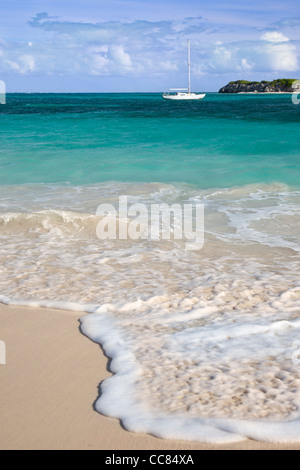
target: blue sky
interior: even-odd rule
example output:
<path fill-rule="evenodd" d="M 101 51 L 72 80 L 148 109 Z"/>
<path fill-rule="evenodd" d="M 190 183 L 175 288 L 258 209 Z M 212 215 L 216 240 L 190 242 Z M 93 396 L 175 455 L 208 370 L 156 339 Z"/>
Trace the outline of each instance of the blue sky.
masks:
<path fill-rule="evenodd" d="M 192 0 L 25 0 L 1 0 L 0 31 L 0 80 L 5 80 L 8 91 L 91 92 L 163 91 L 171 87 L 187 86 L 186 42 L 189 37 L 191 44 L 192 66 L 192 90 L 197 91 L 216 91 L 230 80 L 240 79 L 257 80 L 281 78 L 300 78 L 300 11 L 299 0 L 251 0 L 221 2 L 217 0 L 206 1 Z"/>

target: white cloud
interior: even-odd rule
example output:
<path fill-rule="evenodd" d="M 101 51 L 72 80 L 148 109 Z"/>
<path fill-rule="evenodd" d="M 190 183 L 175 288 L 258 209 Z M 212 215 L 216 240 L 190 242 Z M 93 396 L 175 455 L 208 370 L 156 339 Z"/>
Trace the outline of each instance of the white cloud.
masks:
<path fill-rule="evenodd" d="M 227 61 L 231 60 L 232 56 L 232 51 L 225 47 L 217 47 L 214 52 L 214 53 L 218 58 L 222 58 L 222 61 Z"/>
<path fill-rule="evenodd" d="M 296 71 L 298 68 L 298 64 L 297 51 L 295 46 L 291 44 L 273 44 L 267 46 L 264 50 L 266 59 L 269 66 L 272 70 L 281 71 Z"/>
<path fill-rule="evenodd" d="M 178 65 L 168 60 L 165 61 L 161 62 L 160 60 L 159 65 L 158 69 L 159 68 L 162 71 L 168 72 L 169 71 L 177 71 L 178 69 Z"/>
<path fill-rule="evenodd" d="M 289 41 L 281 42 L 273 42 L 262 40 L 255 41 L 241 41 L 228 44 L 211 48 L 211 52 L 206 54 L 205 60 L 202 66 L 202 70 L 206 70 L 206 73 L 212 73 L 257 72 L 261 73 L 280 72 L 294 72 L 298 70 L 298 58 L 296 46 Z"/>
<path fill-rule="evenodd" d="M 186 71 L 186 39 L 191 38 L 192 60 L 192 75 L 233 74 L 243 74 L 247 79 L 247 74 L 298 71 L 298 46 L 296 40 L 291 40 L 280 31 L 264 31 L 258 40 L 248 40 L 258 32 L 240 26 L 213 24 L 200 18 L 186 18 L 180 21 L 106 21 L 98 23 L 63 21 L 46 13 L 40 13 L 28 23 L 36 29 L 33 43 L 29 38 L 18 42 L 0 41 L 1 48 L 0 59 L 0 71 L 12 71 L 17 74 L 28 74 L 36 72 L 48 74 L 67 75 L 127 76 L 136 75 L 146 77 L 165 75 L 167 81 L 171 75 L 173 82 L 176 72 L 180 78 Z"/>
<path fill-rule="evenodd" d="M 5 54 L 2 54 L 3 59 L 3 63 L 4 69 L 22 74 L 24 74 L 31 73 L 35 71 L 35 60 L 33 56 L 29 55 L 21 55 L 12 59 L 5 57 Z"/>
<path fill-rule="evenodd" d="M 263 35 L 261 37 L 262 40 L 267 41 L 273 43 L 280 43 L 289 41 L 289 39 L 280 32 L 278 31 L 275 31 L 271 32 L 267 32 Z"/>
<path fill-rule="evenodd" d="M 241 66 L 240 66 L 242 71 L 247 71 L 252 70 L 253 66 L 253 64 L 249 64 L 247 59 L 245 58 L 243 58 L 241 62 Z"/>
<path fill-rule="evenodd" d="M 20 71 L 20 67 L 18 63 L 9 59 L 4 59 L 3 63 L 4 63 L 5 67 L 6 65 L 8 69 L 13 71 L 18 72 Z"/>
<path fill-rule="evenodd" d="M 19 62 L 20 72 L 22 73 L 26 73 L 33 72 L 35 69 L 35 60 L 33 56 L 29 55 L 21 55 L 19 58 Z"/>
<path fill-rule="evenodd" d="M 269 67 L 271 70 L 282 71 L 296 71 L 298 68 L 298 64 L 297 49 L 295 45 L 291 44 L 289 38 L 282 33 L 278 31 L 273 31 L 265 33 L 261 36 L 261 40 L 265 41 L 270 44 L 265 44 L 262 48 L 260 55 L 263 60 L 265 61 L 265 65 Z"/>
<path fill-rule="evenodd" d="M 109 58 L 117 65 L 125 68 L 132 67 L 132 62 L 130 56 L 124 49 L 122 45 L 112 45 L 109 49 L 108 54 Z"/>

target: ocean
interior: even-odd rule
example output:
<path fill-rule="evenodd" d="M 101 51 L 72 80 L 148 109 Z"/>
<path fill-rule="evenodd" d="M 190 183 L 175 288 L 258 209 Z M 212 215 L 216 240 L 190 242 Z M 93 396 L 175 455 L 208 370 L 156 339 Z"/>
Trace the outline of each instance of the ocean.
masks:
<path fill-rule="evenodd" d="M 300 188 L 300 106 L 293 104 L 290 95 L 227 95 L 209 93 L 200 102 L 175 102 L 163 100 L 161 94 L 8 94 L 6 105 L 0 105 L 0 301 L 6 304 L 51 307 L 82 312 L 81 331 L 100 345 L 111 359 L 110 367 L 114 375 L 103 382 L 96 408 L 100 413 L 120 419 L 126 429 L 160 437 L 219 443 L 237 441 L 247 438 L 279 442 L 300 441 L 300 284 L 299 280 Z M 121 195 L 133 207 L 150 212 L 153 206 L 183 208 L 200 205 L 204 208 L 204 244 L 188 250 L 186 240 L 175 237 L 179 219 L 170 217 L 169 237 L 99 237 L 99 223 L 113 221 L 113 213 L 101 214 L 98 206 L 118 209 Z M 128 229 L 135 219 L 129 216 L 121 221 Z"/>

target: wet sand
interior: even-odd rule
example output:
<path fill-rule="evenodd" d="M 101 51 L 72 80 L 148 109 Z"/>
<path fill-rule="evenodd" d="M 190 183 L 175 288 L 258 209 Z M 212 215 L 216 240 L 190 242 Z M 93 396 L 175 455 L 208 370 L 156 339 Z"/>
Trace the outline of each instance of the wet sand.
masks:
<path fill-rule="evenodd" d="M 234 444 L 219 445 L 159 439 L 149 435 L 129 432 L 124 429 L 118 420 L 102 416 L 94 410 L 93 405 L 99 395 L 101 382 L 111 374 L 107 369 L 108 360 L 98 344 L 93 343 L 80 332 L 79 318 L 84 316 L 74 312 L 35 308 L 11 307 L 0 305 L 0 339 L 6 343 L 6 365 L 0 365 L 0 449 L 37 450 L 154 450 L 213 450 L 272 449 L 300 450 L 300 444 L 274 444 L 247 440 Z"/>

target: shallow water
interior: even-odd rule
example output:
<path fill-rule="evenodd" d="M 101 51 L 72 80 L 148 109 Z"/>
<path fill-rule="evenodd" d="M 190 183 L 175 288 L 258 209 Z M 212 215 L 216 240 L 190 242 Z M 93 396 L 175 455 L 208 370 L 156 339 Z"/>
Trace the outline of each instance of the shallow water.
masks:
<path fill-rule="evenodd" d="M 158 95 L 57 95 L 15 95 L 7 108 L 0 108 L 2 146 L 0 156 L 2 186 L 0 190 L 0 293 L 2 302 L 65 308 L 90 313 L 82 318 L 82 330 L 92 339 L 101 343 L 112 360 L 113 377 L 105 381 L 97 407 L 100 412 L 120 418 L 128 429 L 152 433 L 161 437 L 223 442 L 251 437 L 256 439 L 280 441 L 300 440 L 299 384 L 300 309 L 299 258 L 299 112 L 287 96 L 212 96 L 188 108 L 164 102 Z M 184 239 L 99 240 L 96 230 L 101 217 L 95 213 L 99 204 L 108 203 L 118 207 L 119 195 L 127 195 L 129 204 L 142 203 L 148 208 L 153 204 L 204 204 L 204 245 L 202 249 L 188 250 Z"/>

